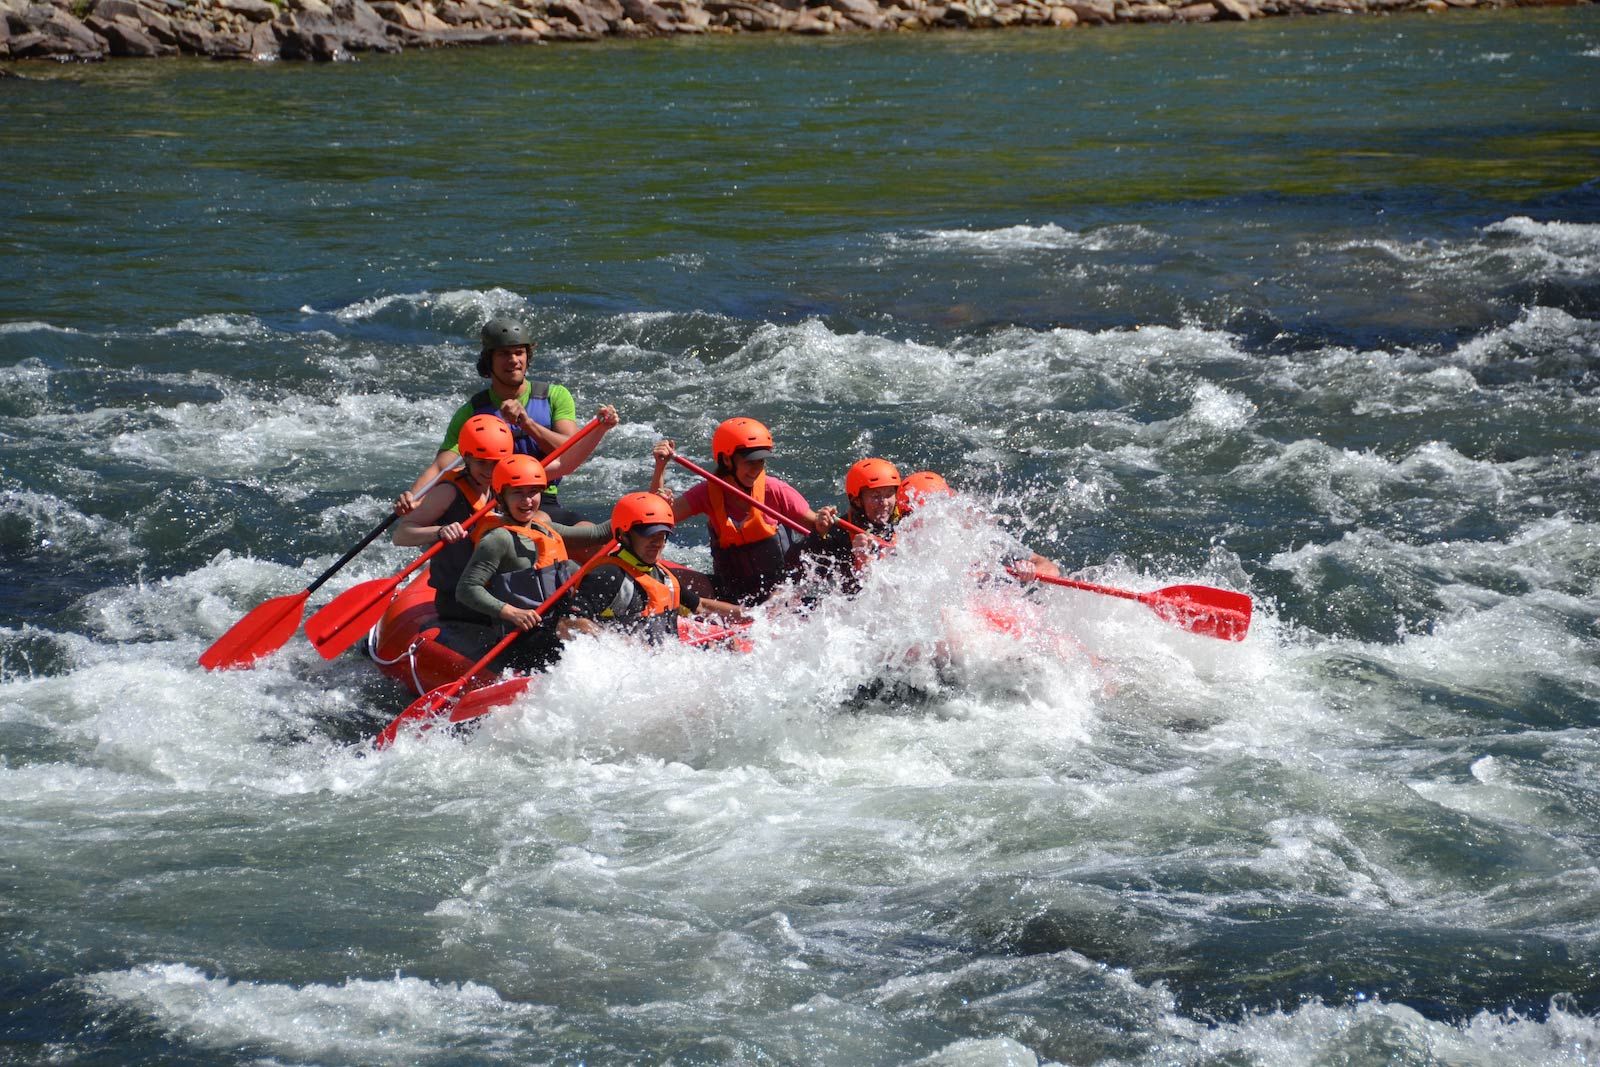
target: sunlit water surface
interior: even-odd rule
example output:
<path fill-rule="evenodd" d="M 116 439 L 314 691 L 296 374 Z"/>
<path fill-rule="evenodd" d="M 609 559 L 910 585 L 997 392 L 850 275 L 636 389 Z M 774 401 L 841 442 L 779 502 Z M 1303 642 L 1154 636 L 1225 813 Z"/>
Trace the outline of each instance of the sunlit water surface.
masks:
<path fill-rule="evenodd" d="M 330 67 L 139 63 L 25 71 L 0 87 L 0 1057 L 15 1063 L 372 1064 L 578 1063 L 1593 1064 L 1600 1050 L 1600 17 L 1579 10 L 839 41 L 714 40 L 413 54 Z M 525 317 L 540 338 L 536 370 L 626 418 L 566 492 L 593 511 L 647 480 L 650 443 L 668 434 L 699 459 L 719 418 L 754 414 L 777 432 L 776 470 L 821 504 L 861 454 L 945 471 L 967 504 L 924 512 L 856 600 L 761 624 L 749 656 L 580 640 L 537 692 L 469 734 L 410 736 L 381 754 L 363 744 L 408 698 L 355 654 L 326 664 L 300 639 L 252 671 L 205 674 L 196 655 L 257 602 L 302 588 L 384 515 L 469 389 L 476 326 L 497 312 Z M 1250 592 L 1258 615 L 1241 645 L 1183 632 L 1140 605 L 1057 589 L 1032 597 L 977 576 L 1014 539 L 1093 579 L 1141 591 L 1196 581 Z M 409 554 L 384 546 L 361 555 L 328 590 L 397 570 Z M 671 551 L 704 565 L 703 525 Z"/>

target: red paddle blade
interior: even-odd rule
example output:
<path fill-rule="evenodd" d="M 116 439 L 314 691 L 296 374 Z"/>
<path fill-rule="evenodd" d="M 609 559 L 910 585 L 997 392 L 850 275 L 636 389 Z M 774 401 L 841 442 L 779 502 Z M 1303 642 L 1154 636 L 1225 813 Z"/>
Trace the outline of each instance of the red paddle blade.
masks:
<path fill-rule="evenodd" d="M 457 681 L 430 691 L 412 703 L 384 728 L 374 739 L 374 748 L 381 749 L 388 747 L 405 724 L 430 719 L 444 711 L 453 692 L 461 686 Z"/>
<path fill-rule="evenodd" d="M 529 675 L 510 678 L 468 692 L 459 699 L 449 715 L 449 722 L 456 723 L 470 720 L 512 702 L 526 691 L 535 680 L 535 676 Z"/>
<path fill-rule="evenodd" d="M 407 723 L 414 723 L 426 729 L 440 720 L 452 723 L 467 721 L 509 703 L 526 690 L 533 680 L 533 675 L 503 680 L 468 692 L 452 703 L 453 690 L 460 688 L 460 682 L 440 687 L 417 699 L 375 737 L 374 748 L 379 749 L 389 747 Z"/>
<path fill-rule="evenodd" d="M 207 670 L 215 670 L 249 666 L 256 660 L 281 648 L 298 629 L 310 591 L 303 590 L 297 593 L 274 598 L 262 603 L 237 622 L 200 655 L 198 663 Z"/>
<path fill-rule="evenodd" d="M 382 616 L 400 582 L 400 577 L 389 577 L 360 583 L 343 592 L 312 615 L 306 624 L 306 636 L 324 659 L 333 659 L 360 640 Z"/>
<path fill-rule="evenodd" d="M 1243 640 L 1248 632 L 1253 609 L 1251 598 L 1243 593 L 1200 585 L 1179 585 L 1140 595 L 1140 599 L 1165 619 L 1194 633 L 1234 641 Z"/>

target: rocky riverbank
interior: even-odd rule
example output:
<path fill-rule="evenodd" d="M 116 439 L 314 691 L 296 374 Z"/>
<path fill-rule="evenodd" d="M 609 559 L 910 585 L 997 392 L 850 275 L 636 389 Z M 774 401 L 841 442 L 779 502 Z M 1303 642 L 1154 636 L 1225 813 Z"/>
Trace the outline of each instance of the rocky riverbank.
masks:
<path fill-rule="evenodd" d="M 476 44 L 519 44 L 709 33 L 780 32 L 815 34 L 997 28 L 1010 26 L 1067 27 L 1127 23 L 1205 22 L 1289 15 L 1385 13 L 1514 6 L 1518 0 L 49 0 L 0 0 L 0 59 L 79 61 L 181 54 L 254 61 L 283 59 L 342 60 L 360 52 Z M 1530 0 L 1533 4 L 1593 2 L 1589 0 Z"/>

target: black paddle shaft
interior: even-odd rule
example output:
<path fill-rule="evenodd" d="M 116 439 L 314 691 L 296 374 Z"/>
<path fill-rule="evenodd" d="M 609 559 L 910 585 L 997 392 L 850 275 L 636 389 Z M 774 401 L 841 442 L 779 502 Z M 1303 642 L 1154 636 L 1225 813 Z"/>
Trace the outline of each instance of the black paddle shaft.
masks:
<path fill-rule="evenodd" d="M 391 512 L 387 517 L 327 570 L 310 584 L 304 591 L 308 594 L 313 593 L 393 524 L 399 517 L 399 512 Z"/>

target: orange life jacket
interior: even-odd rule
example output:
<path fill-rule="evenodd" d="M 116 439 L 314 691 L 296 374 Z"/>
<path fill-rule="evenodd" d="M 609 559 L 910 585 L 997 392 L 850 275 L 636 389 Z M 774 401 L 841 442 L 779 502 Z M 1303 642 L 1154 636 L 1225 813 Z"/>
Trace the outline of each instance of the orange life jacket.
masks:
<path fill-rule="evenodd" d="M 446 517 L 442 517 L 440 525 L 445 525 L 457 521 L 462 521 L 483 506 L 490 499 L 490 491 L 486 489 L 480 490 L 473 485 L 464 469 L 456 469 L 445 474 L 441 481 L 451 484 L 457 491 L 460 497 L 447 508 Z M 465 516 L 449 517 L 449 512 L 460 507 L 464 504 L 468 509 Z"/>
<path fill-rule="evenodd" d="M 743 522 L 736 524 L 728 516 L 724 490 L 714 482 L 708 482 L 708 528 L 714 548 L 728 548 L 751 544 L 769 539 L 777 535 L 777 529 L 759 508 L 752 506 Z M 748 495 L 765 504 L 766 474 L 764 470 L 756 479 Z"/>
<path fill-rule="evenodd" d="M 675 615 L 680 608 L 680 591 L 676 578 L 666 568 L 660 568 L 662 579 L 655 577 L 653 570 L 638 563 L 630 552 L 624 559 L 625 549 L 620 549 L 595 564 L 595 570 L 608 566 L 616 567 L 643 588 L 647 596 L 647 601 L 640 613 L 646 617 L 657 615 Z M 612 616 L 612 609 L 608 608 L 601 616 Z"/>
<path fill-rule="evenodd" d="M 474 545 L 480 542 L 490 531 L 503 528 L 533 544 L 537 551 L 535 566 L 542 568 L 569 559 L 564 541 L 559 533 L 537 524 L 525 526 L 516 524 L 496 514 L 490 514 L 481 519 L 474 527 L 472 537 Z"/>

